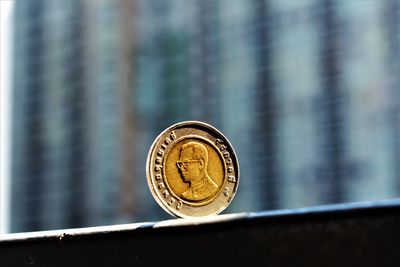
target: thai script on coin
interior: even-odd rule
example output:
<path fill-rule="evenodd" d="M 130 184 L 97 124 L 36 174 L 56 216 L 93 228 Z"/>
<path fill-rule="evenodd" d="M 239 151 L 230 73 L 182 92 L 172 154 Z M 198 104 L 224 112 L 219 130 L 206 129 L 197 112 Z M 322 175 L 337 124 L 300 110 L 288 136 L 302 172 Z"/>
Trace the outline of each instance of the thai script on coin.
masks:
<path fill-rule="evenodd" d="M 210 125 L 199 121 L 185 121 L 171 126 L 165 130 L 156 138 L 149 151 L 146 166 L 146 176 L 151 193 L 159 205 L 169 213 L 175 216 L 184 218 L 214 215 L 223 211 L 231 202 L 237 190 L 239 179 L 239 167 L 236 155 L 230 143 L 222 133 Z"/>

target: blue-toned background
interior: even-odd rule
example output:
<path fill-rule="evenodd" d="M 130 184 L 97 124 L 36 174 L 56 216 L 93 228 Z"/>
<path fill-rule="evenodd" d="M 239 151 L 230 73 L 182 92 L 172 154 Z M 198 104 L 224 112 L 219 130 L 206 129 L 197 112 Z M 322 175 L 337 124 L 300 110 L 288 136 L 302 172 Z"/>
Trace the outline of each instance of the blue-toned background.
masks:
<path fill-rule="evenodd" d="M 170 218 L 154 201 L 147 186 L 145 174 L 145 160 L 152 141 L 165 127 L 182 120 L 199 120 L 207 122 L 222 130 L 237 151 L 241 170 L 241 180 L 237 195 L 225 213 L 314 206 L 324 204 L 395 198 L 400 196 L 400 148 L 399 144 L 400 88 L 400 2 L 395 0 L 357 1 L 171 0 L 110 1 L 106 0 L 37 0 L 15 2 L 14 11 L 12 119 L 11 231 L 15 232 L 158 220 Z"/>

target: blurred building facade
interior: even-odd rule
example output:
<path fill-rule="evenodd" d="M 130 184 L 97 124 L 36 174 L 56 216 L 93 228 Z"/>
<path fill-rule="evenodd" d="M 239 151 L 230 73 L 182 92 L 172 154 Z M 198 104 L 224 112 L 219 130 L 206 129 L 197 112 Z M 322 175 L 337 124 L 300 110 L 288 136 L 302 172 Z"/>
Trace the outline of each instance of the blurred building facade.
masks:
<path fill-rule="evenodd" d="M 255 211 L 399 197 L 399 120 L 400 8 L 397 1 L 275 1 L 253 0 L 187 1 L 181 0 L 159 1 L 87 1 L 38 0 L 25 2 L 17 1 L 15 5 L 13 116 L 13 157 L 11 225 L 13 232 L 97 225 L 162 219 L 168 218 L 151 197 L 145 177 L 145 161 L 148 149 L 156 135 L 172 123 L 184 120 L 200 120 L 210 123 L 223 131 L 234 146 L 240 160 L 241 180 L 238 193 L 227 212 Z"/>

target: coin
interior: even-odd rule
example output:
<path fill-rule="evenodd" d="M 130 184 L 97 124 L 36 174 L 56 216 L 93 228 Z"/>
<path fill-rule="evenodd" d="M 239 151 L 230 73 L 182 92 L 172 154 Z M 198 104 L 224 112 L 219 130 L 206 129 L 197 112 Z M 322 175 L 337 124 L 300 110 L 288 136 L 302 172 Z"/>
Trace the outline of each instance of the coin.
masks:
<path fill-rule="evenodd" d="M 186 218 L 215 215 L 223 211 L 231 202 L 237 190 L 239 182 L 239 164 L 235 153 L 229 141 L 222 133 L 212 126 L 203 122 L 195 121 L 186 121 L 172 125 L 161 133 L 154 141 L 149 151 L 146 166 L 146 176 L 151 193 L 159 205 L 167 212 L 177 217 Z"/>

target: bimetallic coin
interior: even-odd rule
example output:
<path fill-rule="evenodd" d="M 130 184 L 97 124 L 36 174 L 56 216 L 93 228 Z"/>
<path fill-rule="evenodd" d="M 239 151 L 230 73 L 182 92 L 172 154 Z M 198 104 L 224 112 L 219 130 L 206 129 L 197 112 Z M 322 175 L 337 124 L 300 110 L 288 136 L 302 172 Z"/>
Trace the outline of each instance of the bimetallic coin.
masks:
<path fill-rule="evenodd" d="M 236 155 L 231 145 L 225 136 L 215 128 L 205 123 L 196 121 L 187 121 L 175 124 L 163 131 L 156 139 L 152 145 L 149 152 L 146 165 L 146 176 L 151 193 L 161 207 L 172 215 L 185 218 L 206 216 L 218 214 L 228 206 L 236 193 L 239 181 L 239 167 Z"/>

